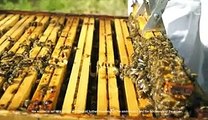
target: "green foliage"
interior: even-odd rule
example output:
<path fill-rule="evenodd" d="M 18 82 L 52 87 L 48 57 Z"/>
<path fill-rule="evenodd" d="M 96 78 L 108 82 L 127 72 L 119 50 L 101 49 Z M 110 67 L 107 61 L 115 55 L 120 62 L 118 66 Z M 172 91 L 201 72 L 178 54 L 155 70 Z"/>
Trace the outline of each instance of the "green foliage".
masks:
<path fill-rule="evenodd" d="M 0 8 L 2 9 L 15 10 L 31 10 L 32 7 L 29 1 L 30 0 L 19 0 L 16 2 L 12 2 L 15 0 L 11 1 L 13 0 L 3 0 L 3 2 L 4 3 L 0 4 Z"/>
<path fill-rule="evenodd" d="M 98 14 L 117 15 L 127 15 L 127 0 L 3 0 L 3 2 L 0 0 L 0 9 L 15 10 L 23 10 L 42 11 L 61 12 L 69 13 L 82 14 Z"/>

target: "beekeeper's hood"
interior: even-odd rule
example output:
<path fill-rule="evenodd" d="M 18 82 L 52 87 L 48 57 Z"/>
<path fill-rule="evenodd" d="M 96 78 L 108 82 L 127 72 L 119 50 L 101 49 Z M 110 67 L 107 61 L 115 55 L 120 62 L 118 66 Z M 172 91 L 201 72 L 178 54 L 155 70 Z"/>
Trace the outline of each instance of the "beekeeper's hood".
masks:
<path fill-rule="evenodd" d="M 165 10 L 162 16 L 167 35 L 171 40 L 174 46 L 178 51 L 180 55 L 184 57 L 186 65 L 190 68 L 191 68 L 193 72 L 197 72 L 198 76 L 197 80 L 199 84 L 208 95 L 208 34 L 207 30 L 208 14 L 207 15 L 208 7 L 208 0 L 170 0 L 167 5 Z"/>

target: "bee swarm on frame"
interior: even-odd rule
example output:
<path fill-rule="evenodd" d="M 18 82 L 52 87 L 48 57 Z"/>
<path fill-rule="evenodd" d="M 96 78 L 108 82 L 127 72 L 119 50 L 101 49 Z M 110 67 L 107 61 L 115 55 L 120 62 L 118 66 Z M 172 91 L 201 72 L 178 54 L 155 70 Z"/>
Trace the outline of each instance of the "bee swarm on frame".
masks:
<path fill-rule="evenodd" d="M 194 77 L 190 72 L 190 71 L 184 64 L 184 60 L 177 52 L 168 38 L 164 36 L 159 36 L 148 39 L 145 38 L 140 35 L 138 22 L 131 15 L 127 23 L 129 28 L 130 34 L 129 38 L 131 38 L 133 43 L 134 52 L 132 56 L 132 62 L 129 66 L 123 67 L 121 71 L 122 71 L 123 75 L 129 76 L 133 82 L 134 82 L 140 98 L 147 98 L 151 100 L 151 105 L 144 109 L 155 111 L 162 111 L 153 113 L 157 117 L 188 117 L 189 115 L 187 109 L 188 105 L 189 107 L 190 100 L 189 98 L 193 95 L 194 87 Z"/>

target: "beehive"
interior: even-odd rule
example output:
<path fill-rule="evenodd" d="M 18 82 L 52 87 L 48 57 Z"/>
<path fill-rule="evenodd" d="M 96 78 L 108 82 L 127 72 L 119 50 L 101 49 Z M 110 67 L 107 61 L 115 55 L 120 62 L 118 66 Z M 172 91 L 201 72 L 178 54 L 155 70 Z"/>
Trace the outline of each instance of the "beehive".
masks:
<path fill-rule="evenodd" d="M 104 16 L 92 15 L 80 15 L 32 12 L 12 11 L 0 11 L 0 33 L 1 31 L 0 42 L 1 69 L 0 84 L 1 88 L 0 95 L 0 119 L 17 119 L 21 120 L 25 119 L 74 119 L 81 118 L 85 119 L 114 118 L 133 118 L 137 119 L 143 116 L 152 118 L 152 114 L 146 114 L 141 110 L 150 103 L 148 99 L 139 98 L 134 84 L 128 76 L 120 77 L 121 73 L 118 69 L 122 66 L 127 66 L 131 64 L 132 60 L 131 58 L 134 51 L 132 42 L 129 36 L 129 30 L 127 26 L 127 17 Z M 159 32 L 149 32 L 144 35 L 147 38 L 163 35 Z M 139 16 L 140 28 L 144 27 L 146 21 L 145 17 Z"/>
<path fill-rule="evenodd" d="M 44 118 L 44 115 L 50 116 L 49 112 L 59 116 L 60 114 L 69 117 L 92 116 L 120 116 L 124 115 L 131 116 L 139 116 L 138 100 L 135 92 L 135 88 L 131 80 L 127 78 L 123 81 L 119 79 L 117 67 L 121 64 L 129 64 L 131 55 L 133 51 L 131 41 L 127 38 L 129 34 L 125 17 L 97 16 L 84 16 L 61 14 L 39 13 L 31 12 L 9 11 L 2 11 L 0 16 L 1 34 L 0 42 L 1 64 L 12 62 L 8 68 L 22 72 L 13 73 L 11 69 L 6 75 L 2 72 L 0 81 L 1 89 L 1 100 L 0 98 L 1 113 L 8 117 L 22 119 L 23 115 L 26 118 L 30 117 L 39 118 L 35 115 L 40 115 L 39 117 Z M 20 62 L 26 58 L 26 62 Z M 27 109 L 24 105 L 28 103 Z M 12 77 L 13 79 L 8 79 Z"/>

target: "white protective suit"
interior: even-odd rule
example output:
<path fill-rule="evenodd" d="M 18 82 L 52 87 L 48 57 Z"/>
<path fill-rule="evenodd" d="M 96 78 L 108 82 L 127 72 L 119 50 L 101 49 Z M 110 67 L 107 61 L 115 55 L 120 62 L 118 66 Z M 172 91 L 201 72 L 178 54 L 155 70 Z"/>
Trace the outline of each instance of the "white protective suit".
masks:
<path fill-rule="evenodd" d="M 165 27 L 166 33 L 168 37 L 172 42 L 174 46 L 178 51 L 180 55 L 184 58 L 185 62 L 186 65 L 194 72 L 198 74 L 197 81 L 198 83 L 206 94 L 208 95 L 208 28 L 208 0 L 169 0 L 169 1 L 162 16 L 163 22 Z M 130 7 L 130 5 L 132 1 L 133 0 L 129 0 L 129 12 L 133 10 Z M 140 3 L 143 0 L 139 0 Z"/>

